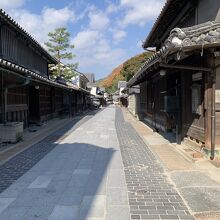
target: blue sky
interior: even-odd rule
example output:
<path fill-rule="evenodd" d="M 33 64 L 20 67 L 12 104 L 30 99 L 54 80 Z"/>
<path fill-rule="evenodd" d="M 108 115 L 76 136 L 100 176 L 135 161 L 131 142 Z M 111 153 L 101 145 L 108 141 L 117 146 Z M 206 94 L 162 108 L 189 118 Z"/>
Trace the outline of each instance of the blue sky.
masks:
<path fill-rule="evenodd" d="M 166 0 L 0 0 L 0 7 L 7 11 L 13 18 L 37 40 L 42 44 L 47 41 L 47 33 L 58 27 L 66 27 L 71 34 L 71 41 L 75 46 L 72 52 L 77 56 L 73 62 L 79 62 L 79 71 L 87 73 L 91 72 L 96 74 L 96 79 L 102 78 L 109 74 L 116 67 L 127 59 L 142 52 L 141 43 L 146 37 Z"/>

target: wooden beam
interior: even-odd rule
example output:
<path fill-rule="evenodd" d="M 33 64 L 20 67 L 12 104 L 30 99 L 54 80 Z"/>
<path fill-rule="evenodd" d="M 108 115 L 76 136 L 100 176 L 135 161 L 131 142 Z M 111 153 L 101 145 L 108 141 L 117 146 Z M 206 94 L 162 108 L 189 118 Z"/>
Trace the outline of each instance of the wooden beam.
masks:
<path fill-rule="evenodd" d="M 176 65 L 164 64 L 162 63 L 158 65 L 161 65 L 159 66 L 164 68 L 179 69 L 192 70 L 206 72 L 210 72 L 214 71 L 210 68 L 200 67 L 191 66 L 181 65 Z"/>

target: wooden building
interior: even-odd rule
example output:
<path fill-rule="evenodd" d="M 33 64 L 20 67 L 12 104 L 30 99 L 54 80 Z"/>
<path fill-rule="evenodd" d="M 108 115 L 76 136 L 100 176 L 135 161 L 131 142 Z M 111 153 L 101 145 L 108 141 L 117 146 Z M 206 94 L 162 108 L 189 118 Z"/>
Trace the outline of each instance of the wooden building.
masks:
<path fill-rule="evenodd" d="M 73 115 L 86 106 L 85 98 L 88 91 L 57 81 L 57 82 L 50 80 L 48 66 L 48 64 L 56 64 L 57 62 L 50 54 L 21 27 L 11 18 L 4 11 L 0 10 L 0 123 L 3 123 L 15 121 L 24 122 L 24 127 L 27 127 L 31 123 L 39 123 L 62 114 L 68 115 Z"/>
<path fill-rule="evenodd" d="M 220 2 L 199 0 L 191 1 L 168 0 L 150 33 L 142 46 L 146 49 L 149 47 L 156 47 L 156 52 L 142 67 L 128 83 L 129 88 L 130 87 L 140 84 L 140 117 L 155 129 L 173 133 L 176 137 L 176 142 L 188 141 L 203 149 L 213 160 L 215 153 L 220 153 L 220 128 L 219 123 L 220 119 L 219 108 L 219 104 L 220 70 L 219 66 L 220 60 L 220 25 L 219 14 Z M 210 20 L 216 20 L 211 22 Z"/>

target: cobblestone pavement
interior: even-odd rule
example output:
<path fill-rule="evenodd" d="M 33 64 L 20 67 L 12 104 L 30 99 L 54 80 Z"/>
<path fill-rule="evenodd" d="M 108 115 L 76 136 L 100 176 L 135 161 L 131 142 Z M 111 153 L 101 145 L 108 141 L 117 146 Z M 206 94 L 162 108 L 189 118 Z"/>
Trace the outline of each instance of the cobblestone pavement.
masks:
<path fill-rule="evenodd" d="M 0 193 L 4 191 L 7 188 L 20 177 L 24 174 L 29 170 L 46 155 L 58 144 L 54 143 L 59 139 L 64 137 L 64 135 L 66 136 L 81 125 L 82 124 L 91 118 L 93 116 L 87 116 L 89 117 L 80 118 L 82 117 L 77 117 L 62 128 L 57 131 L 53 132 L 52 134 L 45 138 L 41 141 L 33 145 L 29 148 L 23 151 L 17 155 L 0 166 Z"/>
<path fill-rule="evenodd" d="M 131 215 L 131 219 L 195 219 L 189 212 L 182 199 L 169 179 L 166 175 L 163 167 L 158 159 L 145 144 L 130 124 L 124 121 L 121 109 L 117 108 L 116 111 L 116 129 L 123 159 L 124 169 L 127 187 Z"/>

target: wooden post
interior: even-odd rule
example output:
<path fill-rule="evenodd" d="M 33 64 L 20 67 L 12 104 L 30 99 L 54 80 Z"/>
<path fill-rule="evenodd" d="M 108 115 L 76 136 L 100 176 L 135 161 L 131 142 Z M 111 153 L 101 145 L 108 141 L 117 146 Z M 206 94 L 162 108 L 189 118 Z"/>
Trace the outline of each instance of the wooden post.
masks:
<path fill-rule="evenodd" d="M 0 70 L 1 76 L 1 98 L 0 96 L 1 100 L 1 119 L 2 123 L 4 120 L 4 84 L 3 79 L 4 81 L 3 72 L 4 71 Z"/>
<path fill-rule="evenodd" d="M 215 105 L 215 103 L 213 103 L 213 92 L 216 92 L 214 91 L 213 90 L 213 74 L 215 73 L 209 73 L 205 74 L 205 89 L 204 100 L 205 118 L 205 145 L 210 151 L 212 147 L 212 139 L 213 141 L 212 132 L 212 123 L 213 105 Z M 209 62 L 211 65 L 210 59 Z M 208 58 L 211 59 L 211 57 Z"/>
<path fill-rule="evenodd" d="M 176 81 L 176 89 L 177 103 L 178 101 L 177 106 L 177 115 L 176 132 L 176 140 L 177 144 L 179 144 L 180 146 L 182 139 L 182 113 L 181 108 L 182 110 L 181 95 L 181 76 L 179 80 L 178 78 Z M 181 72 L 180 73 L 181 75 Z"/>
<path fill-rule="evenodd" d="M 216 73 L 215 70 L 212 74 L 212 99 L 211 116 L 211 154 L 210 159 L 213 160 L 215 156 L 215 146 L 216 130 L 216 117 L 215 102 L 215 98 L 216 82 Z"/>
<path fill-rule="evenodd" d="M 6 87 L 4 90 L 4 108 L 3 119 L 3 123 L 6 124 L 7 120 L 7 100 L 8 90 Z"/>

